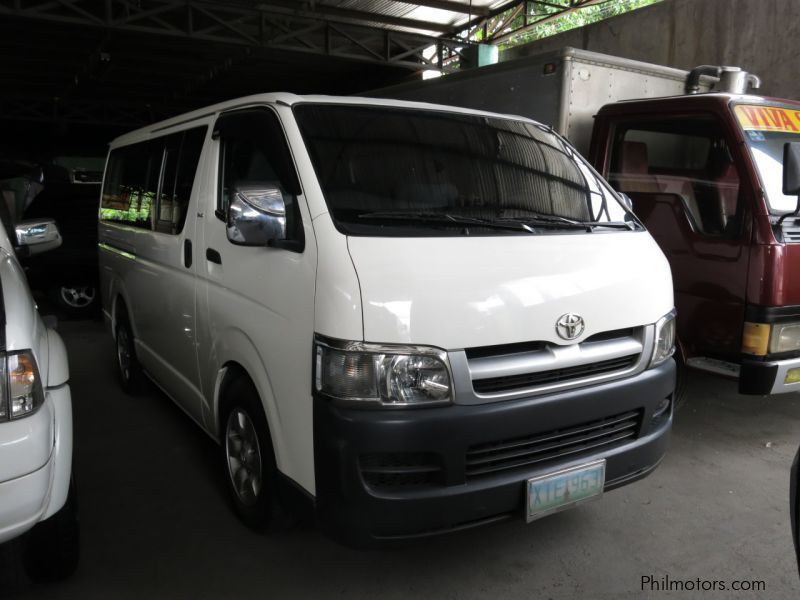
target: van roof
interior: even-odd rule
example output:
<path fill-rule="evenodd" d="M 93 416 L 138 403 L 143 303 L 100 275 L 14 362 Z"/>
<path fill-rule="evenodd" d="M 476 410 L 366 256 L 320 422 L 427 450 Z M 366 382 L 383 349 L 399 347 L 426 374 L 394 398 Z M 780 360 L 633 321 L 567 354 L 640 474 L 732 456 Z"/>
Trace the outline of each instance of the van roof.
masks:
<path fill-rule="evenodd" d="M 300 95 L 282 92 L 251 95 L 226 101 L 173 117 L 132 131 L 115 138 L 110 144 L 111 148 L 145 140 L 170 128 L 214 115 L 214 114 L 232 109 L 264 104 L 292 106 L 304 103 L 342 104 L 414 108 L 421 110 L 443 111 L 455 113 L 489 116 L 532 122 L 537 122 L 522 116 L 496 113 L 446 105 L 382 98 L 371 98 L 354 96 Z"/>

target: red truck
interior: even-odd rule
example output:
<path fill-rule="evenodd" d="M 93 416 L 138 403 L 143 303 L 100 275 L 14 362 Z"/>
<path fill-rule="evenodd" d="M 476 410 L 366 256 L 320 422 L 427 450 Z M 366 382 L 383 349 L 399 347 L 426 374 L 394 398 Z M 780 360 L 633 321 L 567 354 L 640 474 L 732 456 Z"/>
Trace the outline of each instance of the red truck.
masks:
<path fill-rule="evenodd" d="M 634 211 L 659 243 L 671 264 L 675 288 L 680 357 L 687 366 L 738 378 L 740 393 L 771 394 L 800 390 L 800 275 L 800 241 L 797 188 L 784 188 L 784 151 L 800 141 L 800 102 L 756 96 L 747 91 L 760 85 L 758 78 L 735 67 L 702 66 L 689 72 L 566 47 L 561 51 L 520 59 L 431 80 L 382 89 L 372 95 L 436 102 L 524 115 L 552 125 L 578 148 L 615 189 L 631 198 Z"/>

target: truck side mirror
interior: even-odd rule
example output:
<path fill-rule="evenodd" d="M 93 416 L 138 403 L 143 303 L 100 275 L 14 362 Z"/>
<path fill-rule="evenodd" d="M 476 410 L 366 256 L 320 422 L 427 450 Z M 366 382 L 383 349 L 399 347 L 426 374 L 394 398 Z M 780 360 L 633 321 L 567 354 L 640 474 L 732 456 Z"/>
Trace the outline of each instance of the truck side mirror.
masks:
<path fill-rule="evenodd" d="M 251 183 L 234 188 L 228 211 L 226 223 L 228 240 L 235 244 L 247 246 L 264 246 L 286 239 L 286 203 L 281 189 L 275 182 Z"/>
<path fill-rule="evenodd" d="M 797 196 L 800 195 L 800 142 L 790 142 L 784 144 L 783 167 L 783 195 Z"/>
<path fill-rule="evenodd" d="M 54 249 L 60 246 L 62 242 L 62 238 L 56 223 L 53 219 L 36 219 L 22 221 L 15 226 L 16 244 L 18 248 L 22 249 L 25 255 L 30 256 Z"/>

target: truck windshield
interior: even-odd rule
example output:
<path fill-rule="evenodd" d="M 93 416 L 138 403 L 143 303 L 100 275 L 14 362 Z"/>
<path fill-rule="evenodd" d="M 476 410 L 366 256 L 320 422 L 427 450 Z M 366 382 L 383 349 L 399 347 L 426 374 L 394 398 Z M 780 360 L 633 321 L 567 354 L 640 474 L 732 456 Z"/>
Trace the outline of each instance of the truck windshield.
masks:
<path fill-rule="evenodd" d="M 783 154 L 784 144 L 788 142 L 800 142 L 800 111 L 783 107 L 763 105 L 740 105 L 733 107 L 736 118 L 742 128 L 763 186 L 771 213 L 780 214 L 794 211 L 797 205 L 797 197 L 784 195 L 782 191 L 783 163 Z"/>
<path fill-rule="evenodd" d="M 293 109 L 331 214 L 339 230 L 351 235 L 527 235 L 538 233 L 611 231 L 639 227 L 598 175 L 564 140 L 543 126 L 526 121 L 438 111 L 375 106 L 331 104 L 299 104 Z"/>

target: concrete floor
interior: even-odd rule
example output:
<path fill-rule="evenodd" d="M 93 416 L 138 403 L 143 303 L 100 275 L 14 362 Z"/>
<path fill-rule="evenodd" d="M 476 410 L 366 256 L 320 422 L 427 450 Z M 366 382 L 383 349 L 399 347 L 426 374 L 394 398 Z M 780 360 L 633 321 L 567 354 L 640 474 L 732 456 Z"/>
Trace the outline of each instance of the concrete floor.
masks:
<path fill-rule="evenodd" d="M 800 441 L 800 395 L 761 398 L 737 396 L 732 383 L 699 374 L 691 376 L 688 403 L 676 417 L 671 450 L 658 470 L 647 479 L 605 495 L 603 499 L 525 526 L 523 522 L 507 522 L 388 551 L 359 552 L 338 546 L 309 525 L 269 537 L 254 534 L 239 524 L 227 506 L 216 446 L 164 396 L 156 392 L 135 400 L 122 394 L 115 377 L 112 341 L 99 322 L 64 322 L 59 327 L 69 347 L 77 434 L 76 462 L 82 530 L 82 560 L 77 574 L 65 583 L 47 586 L 30 585 L 21 568 L 14 543 L 0 546 L 0 597 L 105 599 L 142 598 L 446 598 L 526 598 L 797 598 L 800 592 L 788 521 L 788 475 L 792 457 Z M 642 576 L 679 580 L 762 580 L 767 588 L 762 592 L 642 592 Z"/>

